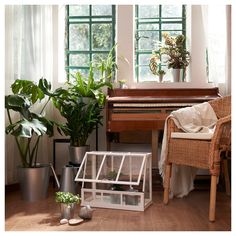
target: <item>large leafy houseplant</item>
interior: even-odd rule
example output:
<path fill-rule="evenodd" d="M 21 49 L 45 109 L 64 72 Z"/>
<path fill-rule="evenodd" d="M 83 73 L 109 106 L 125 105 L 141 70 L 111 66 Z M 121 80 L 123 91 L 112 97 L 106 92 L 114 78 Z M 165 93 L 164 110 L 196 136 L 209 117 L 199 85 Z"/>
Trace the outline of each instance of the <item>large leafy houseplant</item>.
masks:
<path fill-rule="evenodd" d="M 14 136 L 20 156 L 21 160 L 22 167 L 29 168 L 36 167 L 38 156 L 38 149 L 40 138 L 44 135 L 53 136 L 53 121 L 46 118 L 44 112 L 47 105 L 50 100 L 49 96 L 47 100 L 41 109 L 37 113 L 36 108 L 33 112 L 33 108 L 37 106 L 38 103 L 43 101 L 46 97 L 45 93 L 43 92 L 42 87 L 47 87 L 48 90 L 50 90 L 50 84 L 46 81 L 48 80 L 41 78 L 37 84 L 31 81 L 25 80 L 17 80 L 12 84 L 11 88 L 13 94 L 5 96 L 5 109 L 6 109 L 9 122 L 5 130 L 6 134 L 10 134 Z"/>
<path fill-rule="evenodd" d="M 56 89 L 54 94 L 48 94 L 54 97 L 52 99 L 55 106 L 63 117 L 67 120 L 65 123 L 58 124 L 58 130 L 60 133 L 70 137 L 70 145 L 75 147 L 84 146 L 86 145 L 86 142 L 89 136 L 96 127 L 96 125 L 101 124 L 102 117 L 101 112 L 104 107 L 106 99 L 106 96 L 102 89 L 107 86 L 111 88 L 112 84 L 106 81 L 102 78 L 99 80 L 95 80 L 93 70 L 94 68 L 91 62 L 88 77 L 85 77 L 79 72 L 72 76 L 73 78 L 67 81 L 64 88 L 60 88 Z"/>

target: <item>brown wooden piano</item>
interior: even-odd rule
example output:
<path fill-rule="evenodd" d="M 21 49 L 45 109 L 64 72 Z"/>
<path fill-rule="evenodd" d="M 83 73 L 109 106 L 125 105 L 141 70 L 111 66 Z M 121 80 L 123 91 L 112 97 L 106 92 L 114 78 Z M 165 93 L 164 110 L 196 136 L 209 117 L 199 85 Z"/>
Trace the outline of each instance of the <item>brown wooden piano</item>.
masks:
<path fill-rule="evenodd" d="M 113 140 L 114 134 L 118 134 L 122 132 L 133 131 L 150 131 L 151 133 L 152 152 L 153 168 L 157 168 L 158 162 L 158 157 L 157 155 L 158 151 L 159 131 L 164 129 L 165 120 L 171 111 L 181 108 L 208 101 L 216 98 L 220 96 L 218 88 L 214 87 L 215 88 L 172 88 L 162 89 L 164 88 L 156 89 L 109 89 L 108 92 L 106 115 L 107 148 L 110 151 L 110 144 Z"/>

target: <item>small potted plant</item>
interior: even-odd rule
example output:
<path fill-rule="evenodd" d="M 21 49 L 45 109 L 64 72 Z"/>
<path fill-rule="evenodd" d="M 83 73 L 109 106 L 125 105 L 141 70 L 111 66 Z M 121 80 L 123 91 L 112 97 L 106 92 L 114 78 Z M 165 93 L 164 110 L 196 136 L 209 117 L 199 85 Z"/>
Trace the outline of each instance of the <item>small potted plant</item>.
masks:
<path fill-rule="evenodd" d="M 118 80 L 120 90 L 121 89 L 123 89 L 127 87 L 126 84 L 126 80 Z"/>
<path fill-rule="evenodd" d="M 116 194 L 111 194 L 111 203 L 116 204 L 120 204 L 120 195 Z M 115 181 L 118 173 L 114 170 L 112 171 L 110 171 L 107 175 L 107 179 L 113 181 Z M 112 184 L 110 188 L 111 191 L 122 191 L 124 190 L 120 184 Z M 119 174 L 122 175 L 122 174 L 123 173 Z"/>
<path fill-rule="evenodd" d="M 159 56 L 155 55 L 154 54 L 150 60 L 149 67 L 152 73 L 155 75 L 159 76 L 159 82 L 162 82 L 163 80 L 163 78 L 166 73 L 165 71 L 161 69 L 161 63 L 158 63 L 159 59 L 160 60 Z"/>
<path fill-rule="evenodd" d="M 162 82 L 163 80 L 163 78 L 166 73 L 164 70 L 160 69 L 157 71 L 157 75 L 159 76 L 159 82 Z"/>
<path fill-rule="evenodd" d="M 61 218 L 64 219 L 69 219 L 67 220 L 74 218 L 74 213 L 76 205 L 80 203 L 80 197 L 78 194 L 76 195 L 72 193 L 68 192 L 56 192 L 55 195 L 55 200 L 57 203 L 61 203 Z"/>

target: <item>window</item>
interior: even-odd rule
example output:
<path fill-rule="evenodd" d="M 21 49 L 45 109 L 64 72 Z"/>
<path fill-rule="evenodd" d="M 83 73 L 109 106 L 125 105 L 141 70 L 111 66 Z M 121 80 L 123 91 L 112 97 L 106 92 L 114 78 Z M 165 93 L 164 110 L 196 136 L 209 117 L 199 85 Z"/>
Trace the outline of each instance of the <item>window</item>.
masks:
<path fill-rule="evenodd" d="M 69 75 L 74 73 L 79 70 L 82 74 L 87 75 L 89 67 L 91 61 L 96 61 L 100 57 L 106 56 L 115 43 L 115 6 L 111 5 L 70 5 L 66 7 L 67 11 L 67 28 L 66 63 L 66 69 Z"/>
<path fill-rule="evenodd" d="M 157 77 L 150 72 L 149 65 L 149 61 L 151 57 L 153 48 L 155 50 L 155 45 L 158 41 L 162 41 L 162 32 L 169 32 L 173 36 L 180 34 L 186 35 L 186 12 L 185 5 L 135 5 L 135 21 L 136 25 L 135 40 L 135 62 L 136 82 L 157 81 Z M 164 71 L 166 66 L 163 61 L 161 66 Z"/>

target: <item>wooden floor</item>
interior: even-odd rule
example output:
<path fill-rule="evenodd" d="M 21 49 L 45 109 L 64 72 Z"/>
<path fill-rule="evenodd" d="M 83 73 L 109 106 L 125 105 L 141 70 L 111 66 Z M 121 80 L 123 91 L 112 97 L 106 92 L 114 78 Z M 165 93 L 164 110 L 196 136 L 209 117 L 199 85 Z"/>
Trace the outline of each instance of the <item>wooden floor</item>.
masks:
<path fill-rule="evenodd" d="M 5 202 L 5 230 L 8 231 L 231 231 L 231 199 L 223 191 L 217 192 L 217 199 L 216 222 L 211 224 L 208 220 L 209 191 L 203 190 L 195 190 L 189 194 L 189 196 L 182 199 L 172 199 L 168 205 L 162 204 L 162 195 L 163 193 L 161 188 L 154 188 L 153 195 L 153 203 L 143 212 L 139 212 L 119 210 L 96 208 L 93 214 L 93 218 L 89 221 L 85 221 L 79 225 L 74 226 L 66 225 L 60 225 L 60 207 L 58 203 L 55 203 L 54 197 L 55 189 L 51 188 L 49 192 L 49 197 L 45 200 L 35 203 L 31 203 L 25 202 L 20 199 L 20 191 L 6 191 Z M 77 215 L 79 209 L 78 206 Z"/>

